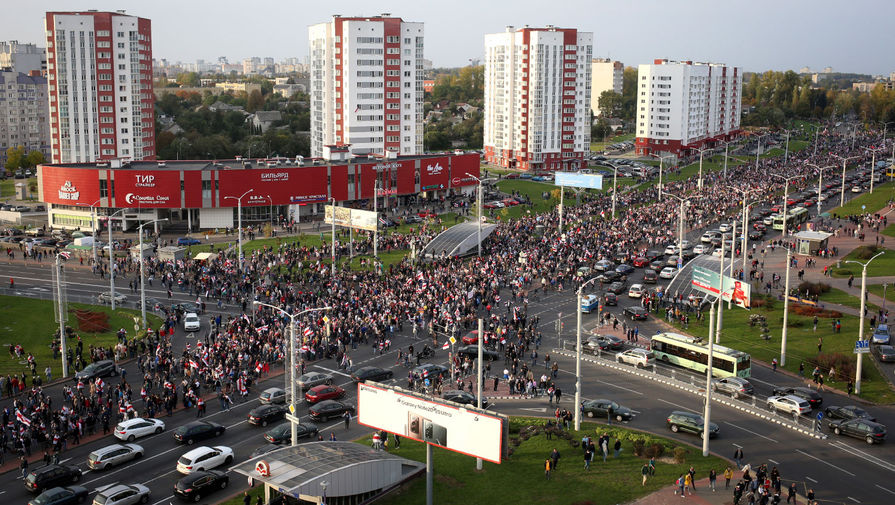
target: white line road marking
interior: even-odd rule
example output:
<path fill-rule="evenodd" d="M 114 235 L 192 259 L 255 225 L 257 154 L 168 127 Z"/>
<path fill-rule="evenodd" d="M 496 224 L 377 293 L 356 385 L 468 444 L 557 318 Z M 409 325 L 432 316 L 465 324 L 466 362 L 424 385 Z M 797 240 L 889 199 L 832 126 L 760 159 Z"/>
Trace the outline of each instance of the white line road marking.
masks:
<path fill-rule="evenodd" d="M 856 503 L 861 503 L 860 501 L 852 497 L 848 496 L 846 497 Z"/>
<path fill-rule="evenodd" d="M 890 471 L 895 472 L 895 465 L 877 457 L 869 454 L 859 449 L 850 446 L 842 442 L 836 441 L 829 444 L 843 450 L 868 462 L 879 466 Z"/>
<path fill-rule="evenodd" d="M 660 401 L 679 408 L 685 410 L 695 413 L 700 413 L 696 411 L 669 401 L 659 398 L 657 399 Z"/>
<path fill-rule="evenodd" d="M 173 500 L 174 496 L 172 495 L 162 499 L 152 505 L 159 505 L 166 501 L 172 502 L 171 501 Z"/>
<path fill-rule="evenodd" d="M 179 473 L 176 469 L 159 475 L 147 481 L 141 483 L 145 485 L 160 478 L 165 477 L 174 473 Z"/>
<path fill-rule="evenodd" d="M 776 443 L 777 443 L 777 441 L 773 439 L 751 430 L 742 427 L 732 423 L 725 421 L 725 424 L 727 424 L 734 427 L 754 435 L 765 439 L 771 442 Z"/>
<path fill-rule="evenodd" d="M 63 464 L 66 463 L 66 462 L 71 460 L 73 458 L 68 458 L 63 460 L 62 459 L 59 463 L 59 464 Z"/>
<path fill-rule="evenodd" d="M 748 379 L 751 381 L 758 382 L 771 387 L 773 388 L 777 387 L 777 385 L 758 379 L 753 376 L 752 376 Z"/>
<path fill-rule="evenodd" d="M 774 460 L 769 458 L 768 461 L 772 463 L 772 464 L 779 465 L 780 463 Z"/>
<path fill-rule="evenodd" d="M 634 410 L 631 410 L 632 413 L 638 414 L 642 413 L 642 412 Z"/>
<path fill-rule="evenodd" d="M 796 451 L 815 460 L 841 471 L 853 477 L 856 475 L 842 468 L 832 464 L 822 459 L 818 458 L 799 449 L 796 450 Z"/>
<path fill-rule="evenodd" d="M 527 411 L 542 413 L 546 413 L 546 408 L 544 407 L 540 407 L 542 408 L 520 408 L 520 410 Z"/>
<path fill-rule="evenodd" d="M 895 491 L 890 490 L 877 484 L 875 486 L 891 494 L 895 495 Z"/>
<path fill-rule="evenodd" d="M 744 447 L 740 445 L 735 443 L 732 443 L 732 445 L 738 448 L 742 449 Z"/>
<path fill-rule="evenodd" d="M 816 484 L 818 483 L 818 481 L 810 477 L 806 476 L 805 478 Z"/>
<path fill-rule="evenodd" d="M 314 365 L 314 367 L 333 373 L 347 377 L 350 377 L 350 375 L 340 371 L 338 371 L 323 367 L 319 365 Z"/>
<path fill-rule="evenodd" d="M 116 474 L 129 469 L 130 465 L 108 473 L 104 473 L 99 477 L 83 483 L 82 486 L 85 486 L 92 483 L 102 479 Z M 177 446 L 150 457 L 146 458 L 142 458 L 135 461 L 143 462 L 155 459 L 168 453 L 178 450 L 182 450 L 181 446 Z"/>

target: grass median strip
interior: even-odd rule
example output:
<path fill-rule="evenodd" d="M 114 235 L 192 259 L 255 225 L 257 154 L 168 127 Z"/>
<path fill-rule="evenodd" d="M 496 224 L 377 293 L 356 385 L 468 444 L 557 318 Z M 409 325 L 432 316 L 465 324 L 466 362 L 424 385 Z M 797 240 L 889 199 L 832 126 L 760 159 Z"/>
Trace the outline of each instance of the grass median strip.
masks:
<path fill-rule="evenodd" d="M 829 211 L 832 214 L 843 217 L 848 216 L 870 214 L 874 214 L 888 205 L 895 195 L 895 181 L 882 184 L 875 184 L 873 193 L 865 193 L 847 202 L 842 206 Z M 846 191 L 852 189 L 847 186 Z"/>

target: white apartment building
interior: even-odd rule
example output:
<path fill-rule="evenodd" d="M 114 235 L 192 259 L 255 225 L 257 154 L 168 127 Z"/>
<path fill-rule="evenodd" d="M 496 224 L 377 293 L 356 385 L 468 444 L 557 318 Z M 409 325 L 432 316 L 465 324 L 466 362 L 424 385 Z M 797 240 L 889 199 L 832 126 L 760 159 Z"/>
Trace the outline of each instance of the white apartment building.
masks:
<path fill-rule="evenodd" d="M 415 155 L 423 153 L 423 71 L 424 25 L 385 15 L 369 17 L 333 17 L 333 21 L 309 26 L 311 126 L 311 157 L 322 157 L 327 145 L 350 145 L 351 154 L 382 154 Z"/>
<path fill-rule="evenodd" d="M 584 157 L 590 150 L 591 59 L 593 34 L 549 26 L 545 28 L 507 28 L 505 32 L 485 35 L 484 116 L 484 151 L 488 163 L 527 170 L 573 170 L 585 166 Z"/>
<path fill-rule="evenodd" d="M 594 116 L 599 115 L 599 99 L 601 94 L 606 91 L 612 91 L 622 95 L 623 87 L 624 65 L 618 61 L 613 61 L 607 58 L 595 58 L 592 60 L 591 71 L 592 86 L 591 93 L 591 110 Z"/>
<path fill-rule="evenodd" d="M 52 163 L 91 162 L 102 159 L 148 160 L 155 159 L 154 98 L 152 78 L 151 24 L 149 19 L 127 15 L 123 12 L 47 12 L 46 19 L 48 85 Z"/>
<path fill-rule="evenodd" d="M 637 92 L 637 130 L 635 144 L 636 153 L 642 155 L 657 154 L 688 155 L 706 145 L 711 146 L 734 138 L 740 131 L 742 72 L 740 68 L 718 64 L 658 59 L 652 64 L 639 65 Z"/>
<path fill-rule="evenodd" d="M 46 53 L 45 49 L 34 44 L 24 44 L 17 41 L 0 41 L 0 68 L 6 68 L 14 72 L 19 72 L 30 75 L 32 71 L 37 71 L 41 74 L 46 74 Z"/>

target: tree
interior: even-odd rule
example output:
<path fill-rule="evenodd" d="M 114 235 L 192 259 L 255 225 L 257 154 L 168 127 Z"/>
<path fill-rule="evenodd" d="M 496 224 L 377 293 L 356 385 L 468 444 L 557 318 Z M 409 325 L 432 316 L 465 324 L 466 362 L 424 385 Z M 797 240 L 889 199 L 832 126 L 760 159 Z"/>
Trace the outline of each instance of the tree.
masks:
<path fill-rule="evenodd" d="M 33 167 L 46 162 L 44 154 L 40 151 L 30 151 L 25 158 L 25 167 Z"/>
<path fill-rule="evenodd" d="M 253 113 L 262 108 L 264 104 L 264 100 L 263 96 L 259 90 L 253 90 L 249 95 L 246 104 L 246 108 L 247 112 Z"/>
<path fill-rule="evenodd" d="M 184 87 L 195 87 L 199 86 L 199 74 L 195 72 L 187 72 L 185 73 L 178 74 L 176 79 L 179 84 Z"/>
<path fill-rule="evenodd" d="M 23 146 L 15 146 L 13 147 L 9 147 L 6 152 L 7 156 L 7 160 L 5 164 L 6 169 L 11 172 L 23 166 L 25 151 Z"/>
<path fill-rule="evenodd" d="M 600 116 L 607 118 L 615 118 L 620 117 L 623 109 L 623 97 L 622 95 L 611 90 L 605 90 L 600 95 L 598 99 L 598 107 Z"/>

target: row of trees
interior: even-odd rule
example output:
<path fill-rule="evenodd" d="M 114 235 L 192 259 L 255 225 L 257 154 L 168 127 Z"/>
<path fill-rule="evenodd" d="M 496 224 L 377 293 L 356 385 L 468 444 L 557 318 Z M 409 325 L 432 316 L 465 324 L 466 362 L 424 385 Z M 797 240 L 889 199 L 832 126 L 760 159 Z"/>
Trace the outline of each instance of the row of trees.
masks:
<path fill-rule="evenodd" d="M 483 120 L 484 66 L 480 65 L 436 71 L 435 84 L 423 111 L 426 116 L 439 105 L 446 101 L 448 105 L 439 109 L 442 113 L 440 117 L 431 119 L 425 126 L 424 141 L 425 149 L 434 151 L 451 149 L 454 141 L 464 143 L 466 148 L 481 149 L 483 142 Z M 478 108 L 467 112 L 456 107 L 463 102 Z"/>
<path fill-rule="evenodd" d="M 6 153 L 7 159 L 4 168 L 10 173 L 23 168 L 32 168 L 46 161 L 42 151 L 34 151 L 26 152 L 24 146 L 14 146 L 7 148 Z"/>

